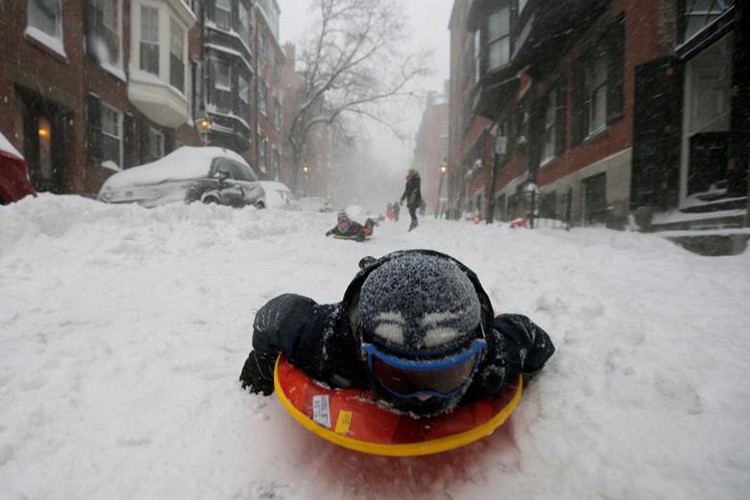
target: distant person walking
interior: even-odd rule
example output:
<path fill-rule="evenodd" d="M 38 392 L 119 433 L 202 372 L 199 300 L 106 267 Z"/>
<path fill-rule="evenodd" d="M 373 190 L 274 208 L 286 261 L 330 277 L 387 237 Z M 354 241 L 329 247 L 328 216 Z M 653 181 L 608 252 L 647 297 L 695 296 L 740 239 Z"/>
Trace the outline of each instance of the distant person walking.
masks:
<path fill-rule="evenodd" d="M 406 179 L 406 183 L 404 192 L 401 197 L 400 204 L 403 204 L 404 200 L 406 200 L 411 220 L 409 231 L 417 227 L 418 221 L 416 211 L 422 205 L 421 188 L 421 180 L 418 172 L 414 169 L 409 169 Z"/>

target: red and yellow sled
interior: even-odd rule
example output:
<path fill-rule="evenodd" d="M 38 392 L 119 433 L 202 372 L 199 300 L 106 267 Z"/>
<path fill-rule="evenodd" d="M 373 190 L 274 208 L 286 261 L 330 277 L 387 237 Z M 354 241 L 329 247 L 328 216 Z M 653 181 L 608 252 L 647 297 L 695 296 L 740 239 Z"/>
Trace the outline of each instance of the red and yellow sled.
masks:
<path fill-rule="evenodd" d="M 334 444 L 364 453 L 391 456 L 410 456 L 434 454 L 461 447 L 489 435 L 505 422 L 517 405 L 522 393 L 522 381 L 521 377 L 496 398 L 459 406 L 453 412 L 433 418 L 416 418 L 384 408 L 375 402 L 371 392 L 358 389 L 329 389 L 313 381 L 299 369 L 289 363 L 283 353 L 277 360 L 274 375 L 275 392 L 285 408 L 303 427 Z"/>

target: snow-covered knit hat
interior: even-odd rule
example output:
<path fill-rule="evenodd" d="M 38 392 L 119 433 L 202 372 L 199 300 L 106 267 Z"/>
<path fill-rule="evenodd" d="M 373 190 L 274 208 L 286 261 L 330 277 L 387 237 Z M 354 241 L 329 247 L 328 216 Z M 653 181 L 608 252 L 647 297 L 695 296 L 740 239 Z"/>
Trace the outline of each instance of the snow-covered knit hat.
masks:
<path fill-rule="evenodd" d="M 451 259 L 435 254 L 412 253 L 400 255 L 380 265 L 369 274 L 362 284 L 359 297 L 359 326 L 363 341 L 374 343 L 400 356 L 436 356 L 462 349 L 477 336 L 477 329 L 482 320 L 481 305 L 475 286 L 465 272 Z"/>
<path fill-rule="evenodd" d="M 338 211 L 337 218 L 338 222 L 347 221 L 349 221 L 349 217 L 347 213 L 344 211 L 340 211 L 339 213 Z"/>

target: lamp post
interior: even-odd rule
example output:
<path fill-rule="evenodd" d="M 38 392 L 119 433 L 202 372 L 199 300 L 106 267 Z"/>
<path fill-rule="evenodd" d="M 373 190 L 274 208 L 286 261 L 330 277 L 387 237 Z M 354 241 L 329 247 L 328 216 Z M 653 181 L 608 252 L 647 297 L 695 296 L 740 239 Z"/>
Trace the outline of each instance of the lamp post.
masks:
<path fill-rule="evenodd" d="M 447 166 L 445 162 L 442 162 L 439 168 L 440 170 L 439 186 L 438 187 L 437 200 L 435 214 L 435 218 L 439 218 L 438 217 L 440 210 L 441 198 L 442 188 L 445 175 L 447 171 Z"/>
<path fill-rule="evenodd" d="M 204 116 L 197 121 L 197 127 L 199 131 L 199 134 L 204 146 L 208 146 L 208 135 L 212 128 L 212 122 L 209 118 Z"/>

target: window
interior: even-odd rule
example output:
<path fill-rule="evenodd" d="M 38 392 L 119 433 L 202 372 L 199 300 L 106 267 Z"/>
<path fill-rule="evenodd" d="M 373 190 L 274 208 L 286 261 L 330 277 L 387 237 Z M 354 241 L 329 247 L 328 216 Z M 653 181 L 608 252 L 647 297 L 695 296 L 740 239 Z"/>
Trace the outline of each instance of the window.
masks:
<path fill-rule="evenodd" d="M 552 90 L 548 96 L 545 117 L 544 143 L 543 160 L 547 160 L 552 158 L 555 156 L 556 144 L 556 123 L 557 101 L 557 94 L 556 90 Z"/>
<path fill-rule="evenodd" d="M 217 26 L 225 30 L 231 30 L 231 0 L 216 0 L 214 14 L 214 21 Z"/>
<path fill-rule="evenodd" d="M 121 67 L 121 24 L 120 16 L 121 0 L 89 0 L 87 7 L 88 30 L 86 38 L 88 53 L 101 63 Z"/>
<path fill-rule="evenodd" d="M 238 24 L 237 29 L 242 39 L 245 44 L 250 45 L 250 16 L 249 11 L 246 5 L 241 1 L 240 1 L 238 5 Z"/>
<path fill-rule="evenodd" d="M 488 70 L 491 71 L 506 65 L 510 62 L 510 9 L 506 7 L 498 10 L 489 16 L 487 23 L 488 65 Z"/>
<path fill-rule="evenodd" d="M 274 104 L 273 123 L 276 130 L 281 130 L 281 106 L 278 100 L 274 99 Z"/>
<path fill-rule="evenodd" d="M 231 74 L 231 69 L 229 64 L 223 61 L 217 60 L 214 66 L 215 70 L 214 79 L 214 103 L 219 111 L 226 112 L 230 112 L 232 109 L 232 97 Z"/>
<path fill-rule="evenodd" d="M 263 62 L 268 62 L 268 53 L 267 42 L 265 34 L 261 32 L 259 39 L 259 47 L 260 57 Z"/>
<path fill-rule="evenodd" d="M 28 26 L 37 29 L 53 38 L 62 40 L 61 0 L 28 0 L 27 7 L 27 20 Z"/>
<path fill-rule="evenodd" d="M 192 101 L 192 109 L 195 114 L 197 111 L 204 109 L 203 106 L 204 101 L 203 98 L 203 68 L 201 62 L 192 62 L 192 80 L 193 84 Z"/>
<path fill-rule="evenodd" d="M 688 40 L 709 25 L 731 6 L 733 0 L 684 0 L 683 27 L 683 41 Z"/>
<path fill-rule="evenodd" d="M 481 59 L 480 31 L 476 31 L 474 35 L 473 40 L 473 48 L 474 70 L 474 79 L 475 83 L 479 81 L 481 74 L 481 67 L 480 63 Z"/>
<path fill-rule="evenodd" d="M 266 138 L 261 137 L 258 142 L 258 165 L 261 172 L 265 173 L 267 169 L 266 155 L 266 151 L 268 142 Z"/>
<path fill-rule="evenodd" d="M 140 49 L 140 69 L 159 76 L 159 10 L 151 7 L 141 6 L 141 26 Z"/>
<path fill-rule="evenodd" d="M 250 89 L 249 82 L 245 75 L 239 72 L 238 77 L 238 91 L 239 103 L 240 105 L 238 110 L 241 116 L 246 119 L 249 112 L 249 93 Z"/>
<path fill-rule="evenodd" d="M 101 103 L 101 161 L 111 161 L 119 166 L 123 166 L 122 155 L 122 147 L 123 141 L 122 126 L 123 116 L 121 112 L 115 108 L 110 106 L 105 103 Z"/>
<path fill-rule="evenodd" d="M 249 84 L 248 79 L 244 75 L 240 74 L 238 77 L 238 89 L 239 99 L 246 104 L 250 103 L 249 102 Z"/>
<path fill-rule="evenodd" d="M 586 69 L 586 82 L 588 109 L 588 123 L 589 121 L 588 133 L 593 134 L 605 128 L 607 124 L 606 120 L 607 114 L 607 63 L 606 54 L 602 51 L 596 51 L 592 59 L 589 63 Z"/>
<path fill-rule="evenodd" d="M 259 84 L 258 106 L 260 111 L 263 115 L 267 115 L 267 87 L 265 83 L 261 80 Z"/>
<path fill-rule="evenodd" d="M 582 58 L 574 63 L 572 72 L 571 115 L 571 145 L 577 145 L 587 137 L 597 133 L 624 116 L 625 37 L 625 16 L 621 15 L 610 25 L 604 34 Z"/>
<path fill-rule="evenodd" d="M 185 35 L 184 31 L 178 22 L 173 17 L 170 21 L 170 84 L 184 94 L 185 88 L 185 74 L 184 51 L 184 43 Z"/>
<path fill-rule="evenodd" d="M 165 155 L 165 138 L 164 134 L 160 131 L 151 127 L 149 130 L 149 155 L 152 160 L 155 160 L 161 158 Z"/>

